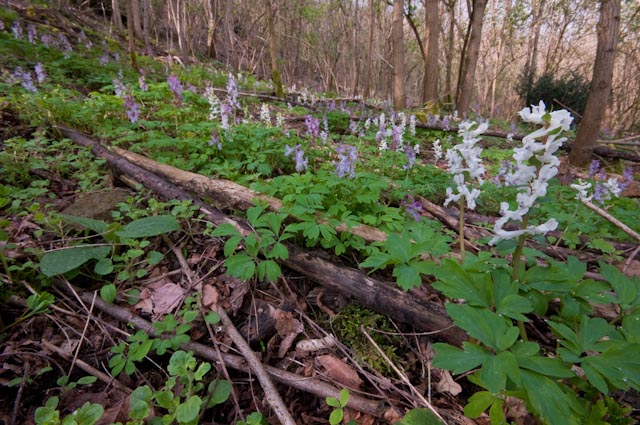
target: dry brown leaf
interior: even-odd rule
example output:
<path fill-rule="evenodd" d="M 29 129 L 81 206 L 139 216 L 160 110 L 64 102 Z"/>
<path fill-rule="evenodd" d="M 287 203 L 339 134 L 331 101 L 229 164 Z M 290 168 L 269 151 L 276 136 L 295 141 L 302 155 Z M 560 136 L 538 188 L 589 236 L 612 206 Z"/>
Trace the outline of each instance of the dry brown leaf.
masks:
<path fill-rule="evenodd" d="M 219 293 L 217 289 L 212 285 L 207 283 L 207 284 L 203 285 L 202 292 L 202 305 L 212 310 L 216 310 L 218 302 L 219 297 Z"/>
<path fill-rule="evenodd" d="M 302 323 L 294 317 L 292 313 L 281 310 L 277 310 L 275 313 L 275 317 L 276 321 L 275 326 L 278 335 L 282 337 L 282 341 L 278 350 L 278 357 L 283 358 L 291 346 L 297 335 L 304 331 L 304 327 Z"/>
<path fill-rule="evenodd" d="M 436 391 L 441 392 L 447 392 L 455 396 L 459 394 L 462 390 L 462 387 L 454 380 L 449 372 L 445 370 L 441 370 L 441 379 L 436 385 Z"/>
<path fill-rule="evenodd" d="M 323 367 L 327 376 L 346 387 L 354 389 L 359 389 L 363 382 L 355 370 L 341 360 L 332 355 L 325 355 L 316 357 L 316 362 L 319 366 Z"/>
<path fill-rule="evenodd" d="M 140 300 L 134 307 L 144 312 L 151 313 L 154 320 L 172 312 L 177 307 L 184 297 L 184 291 L 182 287 L 170 281 L 162 281 L 151 284 L 141 292 Z"/>

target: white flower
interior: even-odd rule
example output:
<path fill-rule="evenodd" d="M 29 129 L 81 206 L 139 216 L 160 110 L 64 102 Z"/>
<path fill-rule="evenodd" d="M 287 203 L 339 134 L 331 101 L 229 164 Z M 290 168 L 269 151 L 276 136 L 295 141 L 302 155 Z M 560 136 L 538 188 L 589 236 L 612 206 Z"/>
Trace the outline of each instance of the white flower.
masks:
<path fill-rule="evenodd" d="M 264 103 L 262 103 L 260 111 L 260 121 L 268 125 L 271 125 L 271 119 L 270 112 L 268 104 Z"/>
<path fill-rule="evenodd" d="M 582 179 L 578 179 L 578 183 L 571 184 L 570 187 L 574 189 L 578 192 L 576 195 L 575 199 L 579 200 L 583 200 L 590 201 L 594 195 L 588 195 L 588 189 L 592 188 L 592 184 L 588 182 L 584 182 Z"/>
<path fill-rule="evenodd" d="M 446 157 L 449 167 L 449 172 L 454 175 L 454 181 L 456 184 L 457 194 L 449 187 L 446 191 L 447 197 L 444 204 L 446 206 L 453 201 L 459 201 L 462 197 L 466 200 L 467 208 L 473 210 L 476 206 L 476 199 L 480 196 L 480 191 L 476 188 L 470 190 L 465 181 L 467 174 L 470 180 L 476 180 L 478 184 L 482 184 L 485 171 L 480 158 L 482 148 L 475 144 L 481 140 L 477 137 L 489 128 L 487 123 L 479 124 L 469 121 L 465 121 L 460 124 L 459 134 L 463 137 L 463 141 L 446 152 Z M 441 150 L 438 139 L 434 144 L 434 152 L 437 156 L 441 155 Z"/>
<path fill-rule="evenodd" d="M 513 231 L 506 231 L 502 228 L 509 220 L 522 221 L 524 217 L 535 204 L 537 199 L 546 195 L 549 181 L 557 175 L 560 162 L 554 155 L 559 149 L 566 138 L 558 137 L 561 130 L 568 130 L 573 118 L 566 110 L 555 111 L 550 113 L 546 112 L 544 102 L 540 101 L 538 105 L 523 109 L 519 113 L 524 121 L 544 126 L 523 137 L 521 147 L 514 149 L 513 157 L 516 163 L 514 171 L 510 174 L 505 175 L 505 182 L 522 187 L 516 198 L 518 205 L 515 211 L 509 210 L 509 205 L 505 203 L 501 204 L 501 212 L 502 218 L 497 221 L 494 230 L 495 236 L 489 243 L 494 244 L 503 239 L 511 239 L 524 234 L 543 234 L 558 227 L 554 218 L 539 226 L 529 226 L 525 229 Z M 526 163 L 535 156 L 541 165 L 536 166 Z M 578 196 L 586 195 L 586 187 Z"/>

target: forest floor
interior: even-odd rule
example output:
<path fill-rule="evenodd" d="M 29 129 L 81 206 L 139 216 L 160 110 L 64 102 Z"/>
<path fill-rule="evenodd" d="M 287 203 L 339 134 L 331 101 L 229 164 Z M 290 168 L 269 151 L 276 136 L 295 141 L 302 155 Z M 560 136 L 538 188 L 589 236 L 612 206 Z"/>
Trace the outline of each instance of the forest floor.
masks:
<path fill-rule="evenodd" d="M 628 354 L 639 347 L 640 288 L 638 201 L 637 152 L 608 149 L 600 158 L 604 175 L 629 184 L 598 213 L 577 201 L 569 183 L 594 176 L 567 166 L 564 152 L 559 153 L 560 171 L 533 222 L 552 214 L 560 223 L 557 230 L 529 241 L 523 250 L 526 290 L 509 284 L 504 304 L 493 291 L 477 320 L 505 314 L 509 322 L 490 322 L 512 334 L 518 320 L 530 337 L 502 349 L 492 345 L 493 329 L 478 329 L 454 313 L 473 297 L 484 298 L 483 284 L 502 286 L 499 268 L 509 269 L 516 245 L 488 246 L 503 197 L 516 193 L 493 185 L 476 212 L 466 214 L 465 248 L 458 245 L 458 209 L 441 207 L 452 180 L 437 150 L 457 144 L 459 120 L 449 124 L 416 110 L 417 124 L 376 104 L 303 92 L 276 99 L 269 84 L 247 74 L 235 79 L 219 64 L 178 65 L 167 56 L 137 57 L 146 81 L 128 64 L 121 37 L 103 40 L 100 19 L 85 13 L 69 14 L 12 2 L 12 8 L 2 7 L 0 107 L 0 301 L 0 424 L 115 423 L 197 423 L 220 424 L 301 423 L 487 424 L 501 417 L 516 424 L 538 423 L 554 400 L 532 394 L 537 384 L 577 402 L 571 414 L 592 416 L 595 423 L 630 423 L 640 420 L 640 366 Z M 515 143 L 504 131 L 509 123 L 491 123 L 491 136 L 480 141 L 491 177 L 499 176 L 500 162 L 511 157 Z M 504 365 L 493 365 L 503 379 L 500 397 L 476 404 L 492 385 L 488 357 L 509 352 L 519 360 L 523 376 L 547 375 L 529 386 Z M 392 132 L 404 120 L 406 150 L 383 152 L 376 130 L 392 144 Z M 579 363 L 592 374 L 572 373 L 569 337 L 576 334 L 577 356 L 599 357 L 603 362 Z M 526 365 L 518 346 L 544 353 L 536 366 Z M 456 367 L 444 359 L 433 364 L 438 348 L 461 360 Z M 477 356 L 465 369 L 464 354 Z M 599 345 L 609 340 L 621 342 L 616 347 Z M 235 101 L 233 116 L 222 118 Z M 382 109 L 392 123 L 385 127 Z"/>

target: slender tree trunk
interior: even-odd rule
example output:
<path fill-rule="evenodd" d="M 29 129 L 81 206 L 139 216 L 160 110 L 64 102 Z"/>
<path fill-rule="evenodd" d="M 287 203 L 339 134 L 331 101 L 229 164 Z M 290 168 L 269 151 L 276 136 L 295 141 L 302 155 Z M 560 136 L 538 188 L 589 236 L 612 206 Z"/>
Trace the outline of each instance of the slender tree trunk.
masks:
<path fill-rule="evenodd" d="M 461 61 L 461 65 L 456 104 L 456 108 L 460 114 L 465 114 L 469 109 L 473 93 L 475 75 L 475 71 L 479 55 L 484 15 L 487 0 L 473 0 L 473 6 L 467 36 L 467 40 Z"/>
<path fill-rule="evenodd" d="M 140 39 L 143 39 L 143 34 L 141 21 L 140 6 L 139 0 L 129 0 L 132 6 L 130 10 L 133 13 L 128 16 L 128 19 L 133 19 L 134 28 L 136 37 Z"/>
<path fill-rule="evenodd" d="M 217 0 L 204 0 L 206 14 L 207 16 L 207 54 L 208 58 L 217 59 L 216 40 L 215 38 L 216 34 L 217 6 Z"/>
<path fill-rule="evenodd" d="M 151 56 L 153 54 L 150 39 L 150 31 L 151 9 L 149 0 L 142 0 L 142 10 L 143 32 L 143 37 L 145 45 L 145 50 L 147 55 Z"/>
<path fill-rule="evenodd" d="M 130 18 L 133 16 L 133 8 L 134 6 L 132 1 L 128 1 L 128 17 L 127 21 L 128 39 L 128 46 L 131 64 L 132 68 L 139 72 L 136 55 L 135 46 L 135 33 L 133 19 Z"/>
<path fill-rule="evenodd" d="M 227 36 L 226 62 L 227 66 L 231 66 L 234 71 L 238 72 L 238 66 L 236 62 L 235 43 L 235 35 L 233 25 L 232 0 L 224 0 L 224 25 Z"/>
<path fill-rule="evenodd" d="M 392 54 L 393 62 L 393 96 L 394 108 L 398 110 L 406 108 L 405 66 L 404 61 L 404 42 L 403 31 L 404 9 L 404 0 L 394 0 L 393 7 L 392 40 L 393 50 Z"/>
<path fill-rule="evenodd" d="M 365 99 L 370 97 L 371 91 L 370 92 L 371 78 L 371 70 L 373 66 L 372 57 L 375 23 L 375 13 L 374 0 L 369 0 L 369 25 L 368 44 L 366 54 L 364 73 L 363 92 L 363 96 Z"/>
<path fill-rule="evenodd" d="M 576 139 L 572 147 L 569 157 L 570 163 L 575 166 L 585 166 L 590 163 L 600 127 L 611 94 L 612 80 L 616 48 L 619 36 L 620 22 L 621 0 L 601 0 L 600 15 L 597 27 L 597 48 L 590 91 L 583 116 Z"/>
<path fill-rule="evenodd" d="M 422 99 L 423 103 L 429 103 L 434 104 L 438 102 L 438 82 L 439 70 L 438 66 L 439 44 L 439 27 L 438 4 L 438 0 L 425 0 L 425 37 L 424 46 L 425 56 L 423 86 L 423 94 Z"/>
<path fill-rule="evenodd" d="M 275 8 L 271 0 L 267 0 L 266 2 L 267 12 L 267 22 L 269 38 L 269 50 L 271 66 L 271 73 L 276 97 L 280 98 L 284 98 L 285 94 L 278 62 L 277 51 L 277 43 L 274 22 L 277 11 L 277 4 Z"/>
<path fill-rule="evenodd" d="M 119 3 L 119 0 L 112 0 L 111 5 L 112 3 L 112 22 L 117 31 L 123 31 L 124 27 L 123 28 L 122 16 Z"/>
<path fill-rule="evenodd" d="M 354 10 L 353 14 L 352 31 L 352 70 L 353 72 L 351 96 L 356 97 L 358 89 L 359 77 L 359 66 L 361 57 L 357 47 L 359 43 L 358 42 L 358 11 L 359 7 L 358 2 L 354 2 L 352 6 Z"/>
<path fill-rule="evenodd" d="M 453 74 L 453 60 L 454 48 L 455 26 L 456 19 L 455 16 L 455 10 L 456 0 L 451 0 L 447 3 L 449 18 L 449 22 L 447 40 L 447 47 L 445 71 L 445 90 L 446 102 L 450 104 L 454 103 L 453 82 L 452 84 Z"/>

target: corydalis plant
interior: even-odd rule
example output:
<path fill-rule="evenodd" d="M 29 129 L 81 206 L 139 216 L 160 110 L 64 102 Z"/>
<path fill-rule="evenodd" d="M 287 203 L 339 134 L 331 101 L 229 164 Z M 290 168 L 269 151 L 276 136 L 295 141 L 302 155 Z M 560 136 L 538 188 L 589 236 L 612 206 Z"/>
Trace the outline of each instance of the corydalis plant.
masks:
<path fill-rule="evenodd" d="M 285 146 L 285 156 L 288 157 L 293 155 L 293 157 L 296 163 L 295 170 L 296 168 L 296 172 L 301 173 L 308 168 L 308 159 L 304 156 L 304 152 L 301 148 L 301 144 L 298 144 L 293 147 L 291 147 L 288 145 Z"/>
<path fill-rule="evenodd" d="M 479 185 L 483 185 L 485 169 L 480 158 L 482 148 L 476 144 L 482 139 L 478 137 L 488 129 L 488 123 L 479 124 L 473 121 L 463 121 L 459 127 L 459 133 L 462 137 L 462 142 L 447 151 L 446 158 L 450 172 L 456 185 L 455 191 L 450 186 L 446 190 L 446 199 L 443 205 L 447 206 L 451 201 L 457 201 L 459 205 L 459 240 L 461 253 L 464 253 L 464 212 L 465 202 L 468 209 L 474 210 L 476 206 L 476 200 L 481 193 L 479 189 L 470 185 L 475 181 Z"/>
<path fill-rule="evenodd" d="M 517 206 L 515 210 L 511 209 L 509 203 L 502 201 L 500 212 L 502 216 L 496 223 L 494 229 L 495 236 L 490 242 L 491 246 L 502 240 L 519 238 L 518 247 L 514 256 L 514 272 L 517 278 L 517 269 L 516 265 L 519 261 L 519 255 L 527 235 L 544 234 L 557 228 L 558 222 L 553 218 L 537 226 L 528 225 L 528 213 L 535 205 L 538 198 L 546 195 L 549 180 L 556 176 L 558 172 L 559 159 L 554 155 L 567 138 L 559 137 L 561 132 L 568 130 L 574 118 L 565 110 L 546 112 L 544 102 L 540 101 L 539 105 L 523 109 L 519 113 L 523 121 L 543 126 L 523 138 L 521 147 L 514 149 L 513 158 L 515 162 L 515 168 L 506 176 L 506 180 L 520 189 L 517 195 Z M 521 229 L 509 231 L 503 228 L 510 221 L 522 222 Z"/>

